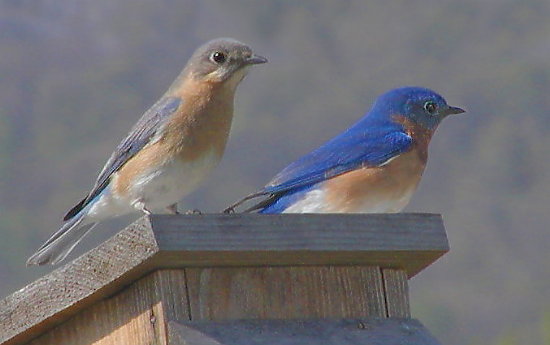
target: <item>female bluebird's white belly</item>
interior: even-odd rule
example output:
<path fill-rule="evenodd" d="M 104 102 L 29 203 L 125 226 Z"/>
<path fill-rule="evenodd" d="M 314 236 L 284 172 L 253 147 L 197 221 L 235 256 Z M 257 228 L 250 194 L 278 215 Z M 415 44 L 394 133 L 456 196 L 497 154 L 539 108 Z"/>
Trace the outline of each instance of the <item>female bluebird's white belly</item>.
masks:
<path fill-rule="evenodd" d="M 198 159 L 192 160 L 183 160 L 178 157 L 169 160 L 153 169 L 146 170 L 132 178 L 132 182 L 127 184 L 127 188 L 123 190 L 118 189 L 114 186 L 120 185 L 118 179 L 122 178 L 117 172 L 113 176 L 112 181 L 96 202 L 91 207 L 87 217 L 89 221 L 98 221 L 113 216 L 122 215 L 142 210 L 144 206 L 150 212 L 165 212 L 166 207 L 178 202 L 181 198 L 194 190 L 206 176 L 218 163 L 221 155 L 215 150 L 209 150 Z"/>
<path fill-rule="evenodd" d="M 218 163 L 220 159 L 220 155 L 211 150 L 203 154 L 200 158 L 193 160 L 183 160 L 179 158 L 172 159 L 161 166 L 140 176 L 138 176 L 129 191 L 130 204 L 139 209 L 138 203 L 143 203 L 146 208 L 150 211 L 155 211 L 162 210 L 168 206 L 178 202 L 184 196 L 196 189 L 200 183 L 206 176 Z"/>

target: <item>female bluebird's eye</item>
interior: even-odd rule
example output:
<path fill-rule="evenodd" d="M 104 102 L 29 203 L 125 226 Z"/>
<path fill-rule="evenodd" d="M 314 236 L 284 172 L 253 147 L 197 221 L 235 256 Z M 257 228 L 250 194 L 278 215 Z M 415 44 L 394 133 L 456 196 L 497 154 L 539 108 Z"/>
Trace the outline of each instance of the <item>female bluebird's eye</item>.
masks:
<path fill-rule="evenodd" d="M 212 54 L 210 58 L 212 61 L 218 64 L 221 64 L 225 62 L 226 61 L 226 57 L 224 53 L 217 51 Z"/>
<path fill-rule="evenodd" d="M 437 108 L 437 104 L 431 101 L 429 101 L 424 104 L 424 108 L 428 113 L 433 115 L 436 112 Z"/>

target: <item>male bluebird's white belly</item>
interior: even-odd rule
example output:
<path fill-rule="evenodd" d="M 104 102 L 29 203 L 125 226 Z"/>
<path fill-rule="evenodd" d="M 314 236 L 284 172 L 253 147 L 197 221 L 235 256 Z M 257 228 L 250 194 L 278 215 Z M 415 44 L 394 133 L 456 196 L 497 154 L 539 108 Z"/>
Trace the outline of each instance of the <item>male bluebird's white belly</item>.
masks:
<path fill-rule="evenodd" d="M 381 195 L 366 196 L 360 200 L 352 200 L 348 203 L 344 202 L 336 204 L 331 204 L 328 200 L 326 191 L 320 189 L 308 191 L 302 199 L 285 209 L 282 213 L 396 213 L 401 211 L 409 202 L 414 192 L 414 187 L 404 191 L 402 195 L 398 197 L 390 196 L 386 198 L 379 196 Z"/>
<path fill-rule="evenodd" d="M 321 189 L 316 189 L 308 192 L 304 195 L 302 199 L 292 204 L 283 211 L 283 213 L 327 213 L 328 208 L 325 201 L 325 192 Z"/>

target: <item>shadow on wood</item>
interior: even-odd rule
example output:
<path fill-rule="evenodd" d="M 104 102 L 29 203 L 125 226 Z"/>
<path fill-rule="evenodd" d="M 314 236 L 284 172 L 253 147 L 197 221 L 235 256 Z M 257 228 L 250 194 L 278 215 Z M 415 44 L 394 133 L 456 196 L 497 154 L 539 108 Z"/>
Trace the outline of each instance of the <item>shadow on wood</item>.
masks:
<path fill-rule="evenodd" d="M 350 344 L 373 345 L 405 344 L 416 345 L 439 345 L 436 339 L 418 321 L 410 319 L 372 319 L 320 320 L 306 320 L 294 321 L 280 320 L 264 321 L 246 320 L 227 322 L 189 322 L 185 323 L 169 322 L 168 327 L 170 339 L 170 345 L 320 345 L 335 345 Z"/>

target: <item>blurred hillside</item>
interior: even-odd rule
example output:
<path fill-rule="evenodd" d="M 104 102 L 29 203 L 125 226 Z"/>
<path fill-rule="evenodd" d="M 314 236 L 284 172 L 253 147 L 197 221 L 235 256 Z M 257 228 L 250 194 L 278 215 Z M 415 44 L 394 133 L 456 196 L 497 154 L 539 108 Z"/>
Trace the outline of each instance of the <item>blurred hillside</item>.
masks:
<path fill-rule="evenodd" d="M 400 85 L 421 85 L 440 91 L 451 104 L 468 109 L 467 115 L 446 119 L 432 142 L 429 167 L 408 211 L 443 212 L 453 251 L 412 281 L 413 314 L 424 322 L 444 344 L 550 344 L 550 153 L 550 4 L 549 0 L 419 1 L 275 1 L 259 4 L 251 0 L 183 1 L 179 0 L 57 1 L 4 0 L 0 2 L 0 235 L 0 296 L 5 296 L 52 269 L 24 267 L 26 258 L 59 226 L 62 214 L 85 194 L 108 156 L 138 118 L 170 84 L 196 46 L 209 39 L 221 36 L 235 37 L 269 58 L 271 63 L 254 68 L 238 91 L 233 131 L 224 161 L 203 188 L 184 200 L 180 207 L 214 212 L 264 184 L 286 164 L 348 127 L 368 109 L 376 95 Z M 80 248 L 77 254 L 87 250 L 133 219 L 127 218 L 103 224 Z"/>

